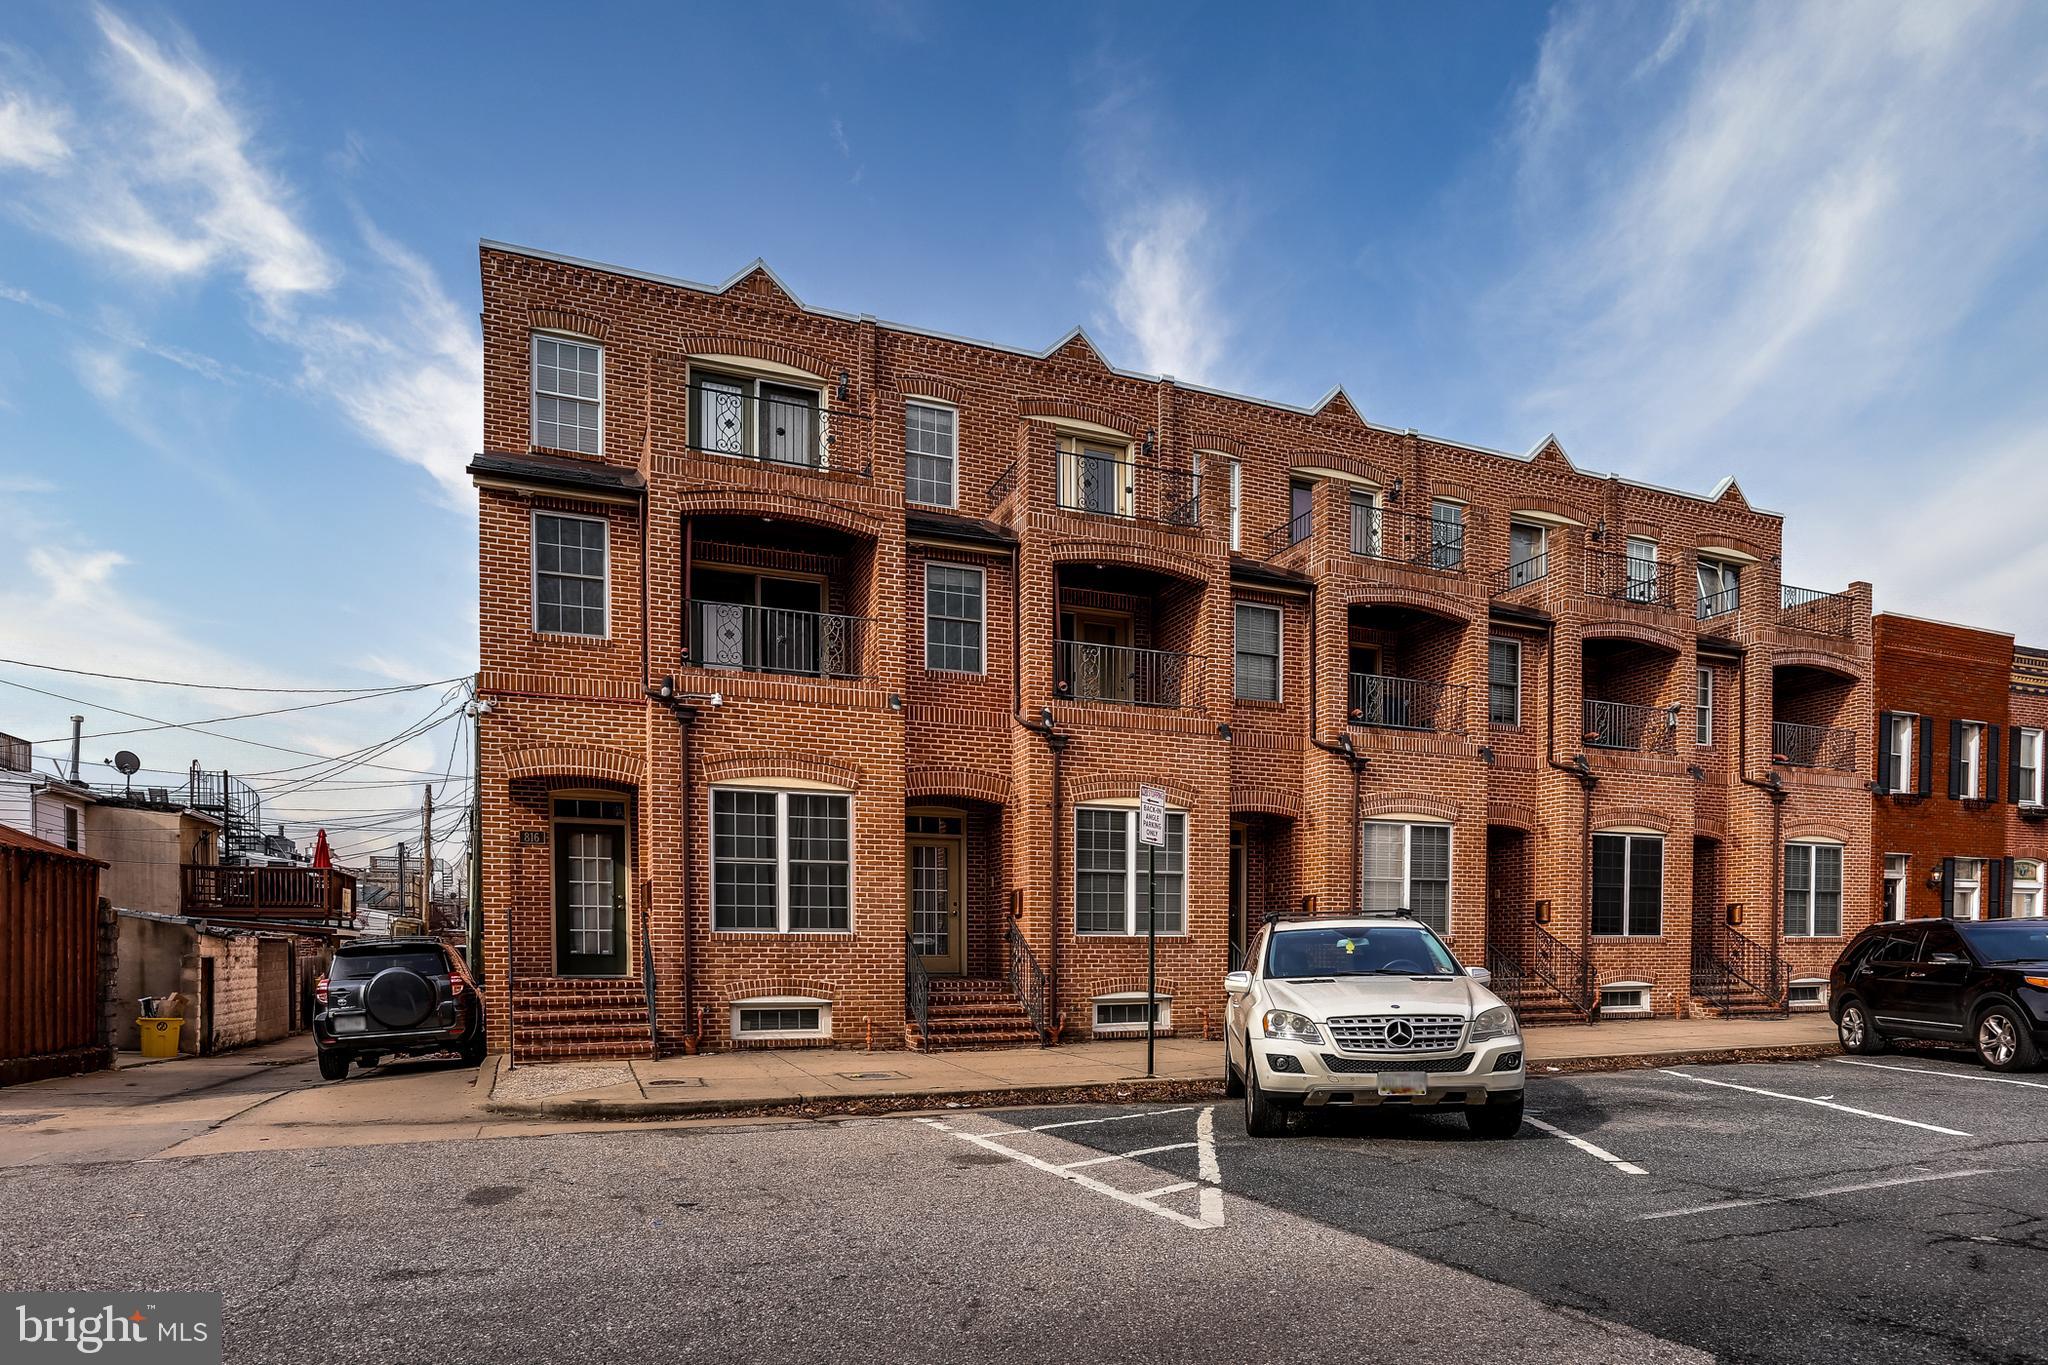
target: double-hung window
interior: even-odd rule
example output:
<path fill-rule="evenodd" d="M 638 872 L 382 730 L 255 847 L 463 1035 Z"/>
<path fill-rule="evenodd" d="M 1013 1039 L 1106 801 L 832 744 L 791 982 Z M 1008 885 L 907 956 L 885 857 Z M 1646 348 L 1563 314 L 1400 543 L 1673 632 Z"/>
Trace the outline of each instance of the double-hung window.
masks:
<path fill-rule="evenodd" d="M 1594 834 L 1592 841 L 1593 864 L 1592 933 L 1605 936 L 1654 936 L 1661 933 L 1662 891 L 1664 842 L 1661 836 L 1638 834 Z"/>
<path fill-rule="evenodd" d="M 1983 792 L 1982 778 L 1985 726 L 1979 722 L 1957 721 L 1953 731 L 1956 748 L 1952 761 L 1952 795 L 1968 800 L 1978 798 Z"/>
<path fill-rule="evenodd" d="M 1133 935 L 1147 933 L 1151 895 L 1151 870 L 1156 855 L 1158 931 L 1164 934 L 1182 934 L 1185 926 L 1185 877 L 1186 815 L 1181 811 L 1166 812 L 1166 845 L 1155 850 L 1138 845 L 1138 809 L 1122 807 L 1079 807 L 1075 813 L 1075 903 L 1077 935 Z"/>
<path fill-rule="evenodd" d="M 1239 602 L 1235 607 L 1234 638 L 1235 663 L 1234 676 L 1234 695 L 1238 700 L 1277 701 L 1281 700 L 1281 613 L 1278 608 Z"/>
<path fill-rule="evenodd" d="M 1461 569 L 1464 561 L 1465 510 L 1462 504 L 1439 498 L 1431 503 L 1430 566 L 1443 572 Z"/>
<path fill-rule="evenodd" d="M 1713 745 L 1714 721 L 1714 674 L 1710 668 L 1697 669 L 1698 683 L 1696 710 L 1696 743 L 1701 747 Z"/>
<path fill-rule="evenodd" d="M 1842 931 L 1842 897 L 1843 847 L 1835 843 L 1791 843 L 1785 847 L 1784 894 L 1784 930 L 1786 937 L 1838 937 Z"/>
<path fill-rule="evenodd" d="M 2044 913 L 2044 862 L 2038 859 L 2015 859 L 2013 865 L 2011 914 L 2016 917 L 2041 917 Z"/>
<path fill-rule="evenodd" d="M 1241 461 L 1233 459 L 1228 463 L 1229 548 L 1234 551 L 1242 549 L 1242 498 L 1243 494 L 1242 477 L 1243 473 Z"/>
<path fill-rule="evenodd" d="M 534 629 L 542 633 L 602 637 L 607 634 L 607 523 L 599 518 L 535 512 L 532 521 Z"/>
<path fill-rule="evenodd" d="M 2044 748 L 2048 748 L 2048 742 L 2044 742 L 2044 730 L 2023 728 L 2015 731 L 2013 737 L 2013 771 L 2011 775 L 2011 798 L 2015 804 L 2040 806 L 2048 803 L 2048 790 L 2044 790 Z"/>
<path fill-rule="evenodd" d="M 1489 642 L 1488 668 L 1490 724 L 1497 726 L 1518 726 L 1520 722 L 1521 667 L 1522 651 L 1521 643 L 1513 639 L 1491 638 Z"/>
<path fill-rule="evenodd" d="M 1450 932 L 1450 829 L 1449 825 L 1372 821 L 1364 824 L 1361 833 L 1361 909 L 1367 913 L 1388 913 L 1403 910 L 1442 935 Z"/>
<path fill-rule="evenodd" d="M 985 577 L 977 568 L 928 562 L 925 567 L 925 665 L 928 670 L 980 673 L 984 667 Z"/>
<path fill-rule="evenodd" d="M 598 345 L 536 333 L 532 338 L 532 443 L 536 446 L 594 455 L 601 453 L 602 404 L 602 351 Z"/>
<path fill-rule="evenodd" d="M 1979 859 L 1958 858 L 1953 861 L 1954 879 L 1949 898 L 1949 911 L 1954 918 L 1975 920 L 1981 916 L 1981 902 L 1983 861 Z"/>
<path fill-rule="evenodd" d="M 1627 579 L 1626 600 L 1637 603 L 1649 603 L 1657 600 L 1658 546 L 1654 540 L 1640 537 L 1629 537 L 1626 544 L 1626 561 Z"/>
<path fill-rule="evenodd" d="M 690 377 L 690 447 L 699 452 L 821 468 L 827 464 L 818 390 L 770 380 L 693 368 Z"/>
<path fill-rule="evenodd" d="M 1918 717 L 1913 714 L 1890 714 L 1886 724 L 1886 734 L 1882 737 L 1886 746 L 1885 765 L 1888 776 L 1887 789 L 1894 793 L 1909 793 L 1915 790 L 1915 733 Z"/>
<path fill-rule="evenodd" d="M 911 502 L 949 508 L 957 505 L 956 478 L 957 459 L 956 412 L 951 408 L 922 403 L 909 403 L 906 409 L 906 499 Z"/>
<path fill-rule="evenodd" d="M 1886 920 L 1903 921 L 1907 916 L 1907 893 L 1911 859 L 1907 854 L 1886 854 L 1884 865 L 1884 892 L 1883 915 Z"/>
<path fill-rule="evenodd" d="M 714 929 L 769 932 L 847 931 L 850 927 L 850 799 L 843 794 L 739 788 L 712 789 L 712 864 Z"/>

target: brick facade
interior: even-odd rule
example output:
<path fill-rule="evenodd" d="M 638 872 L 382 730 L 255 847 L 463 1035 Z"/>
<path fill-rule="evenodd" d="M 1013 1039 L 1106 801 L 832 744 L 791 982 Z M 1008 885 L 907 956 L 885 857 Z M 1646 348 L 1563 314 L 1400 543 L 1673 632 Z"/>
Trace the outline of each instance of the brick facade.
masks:
<path fill-rule="evenodd" d="M 483 250 L 486 455 L 479 457 L 484 968 L 495 1046 L 572 1057 L 647 1046 L 640 978 L 651 965 L 662 1046 L 729 1046 L 737 1000 L 829 1001 L 830 1043 L 899 1045 L 906 1032 L 906 819 L 958 820 L 963 971 L 985 979 L 1005 971 L 1011 920 L 1048 980 L 1050 1030 L 1086 1038 L 1098 998 L 1144 990 L 1144 937 L 1076 933 L 1076 808 L 1127 805 L 1151 781 L 1186 815 L 1185 929 L 1159 940 L 1159 977 L 1178 1032 L 1213 1030 L 1232 948 L 1272 910 L 1353 908 L 1372 851 L 1360 826 L 1402 822 L 1449 827 L 1448 937 L 1467 961 L 1491 964 L 1529 1010 L 1584 1013 L 1609 983 L 1639 983 L 1654 1014 L 1780 1001 L 1787 981 L 1824 975 L 1841 943 L 1874 915 L 1871 589 L 1780 596 L 1781 517 L 1752 507 L 1732 482 L 1697 496 L 1577 470 L 1554 439 L 1521 458 L 1366 422 L 1340 389 L 1310 411 L 1112 369 L 1078 331 L 1047 353 L 1001 348 L 802 306 L 760 265 L 715 288 L 487 245 Z M 852 914 L 845 932 L 734 932 L 714 928 L 710 790 L 727 784 L 849 794 Z M 552 803 L 567 792 L 627 803 L 624 981 L 580 982 L 559 977 Z M 685 596 L 757 575 L 816 587 L 800 668 L 717 667 Z M 532 526 L 550 510 L 598 519 L 607 527 L 606 635 L 595 640 L 535 631 Z M 542 331 L 602 344 L 602 450 L 578 455 L 534 444 L 532 336 Z M 691 403 L 706 374 L 751 378 L 808 393 L 793 422 L 812 457 L 786 461 L 712 453 Z M 1631 937 L 1593 933 L 1592 837 L 1611 830 L 1662 841 L 1661 919 Z M 925 581 L 934 564 L 980 569 L 985 589 L 980 670 L 926 668 Z M 1781 913 L 1784 844 L 1806 839 L 1842 846 L 1841 932 L 1786 939 Z M 906 404 L 942 403 L 956 415 L 955 506 L 906 503 Z M 1234 697 L 1234 610 L 1241 602 L 1280 610 L 1279 699 Z M 1515 717 L 1490 716 L 1490 639 L 1520 645 Z M 1696 562 L 1704 556 L 1739 573 L 1739 594 L 1700 609 Z M 1713 677 L 1711 732 L 1700 742 L 1700 671 Z M 1541 556 L 1511 565 L 1511 543 L 1541 533 Z"/>

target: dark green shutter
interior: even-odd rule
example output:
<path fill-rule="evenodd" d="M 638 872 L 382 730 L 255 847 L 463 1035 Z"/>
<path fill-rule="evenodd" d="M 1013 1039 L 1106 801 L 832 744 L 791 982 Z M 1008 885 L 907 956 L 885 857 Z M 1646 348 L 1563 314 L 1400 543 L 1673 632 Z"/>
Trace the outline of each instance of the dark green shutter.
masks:
<path fill-rule="evenodd" d="M 1878 783 L 1884 791 L 1891 792 L 1896 786 L 1893 764 L 1893 753 L 1889 742 L 1894 715 L 1891 711 L 1879 712 L 1878 723 Z"/>
<path fill-rule="evenodd" d="M 1995 803 L 2000 797 L 2000 746 L 2001 742 L 2000 727 L 1994 724 L 1985 726 L 1983 763 L 1985 775 L 1984 798 Z"/>
<path fill-rule="evenodd" d="M 2022 791 L 2021 757 L 2022 751 L 2021 734 L 2016 730 L 2012 737 L 2008 759 L 2006 794 L 2008 801 L 2014 804 L 2020 804 L 2029 793 Z"/>
<path fill-rule="evenodd" d="M 1997 863 L 1999 895 L 1994 908 L 1991 913 L 1999 917 L 2010 917 L 2013 913 L 2012 899 L 2013 887 L 2013 869 L 2014 859 L 2009 856 L 2002 859 Z"/>
<path fill-rule="evenodd" d="M 1941 873 L 1942 913 L 1945 918 L 1953 918 L 1955 906 L 1955 884 L 1957 860 L 1952 857 L 1941 859 Z"/>
<path fill-rule="evenodd" d="M 1911 790 L 1922 795 L 1932 795 L 1932 716 L 1922 715 L 1917 718 L 1917 730 L 1916 743 L 1919 773 L 1917 783 Z"/>
<path fill-rule="evenodd" d="M 1951 719 L 1949 733 L 1948 794 L 1953 800 L 1962 796 L 1962 781 L 1964 741 L 1964 723 L 1958 719 Z"/>

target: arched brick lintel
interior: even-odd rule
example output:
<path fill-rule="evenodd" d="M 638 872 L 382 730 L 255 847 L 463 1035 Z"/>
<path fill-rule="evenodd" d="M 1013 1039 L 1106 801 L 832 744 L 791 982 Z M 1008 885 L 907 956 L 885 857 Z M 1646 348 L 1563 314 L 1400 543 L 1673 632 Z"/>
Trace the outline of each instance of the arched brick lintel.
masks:
<path fill-rule="evenodd" d="M 905 780 L 906 801 L 917 802 L 948 799 L 967 799 L 1006 807 L 1011 786 L 1007 776 L 988 774 L 968 769 L 937 767 L 915 767 L 907 770 Z"/>
<path fill-rule="evenodd" d="M 1289 452 L 1285 458 L 1291 471 L 1309 468 L 1334 469 L 1381 486 L 1389 484 L 1392 480 L 1382 469 L 1355 457 L 1324 449 L 1301 449 Z"/>
<path fill-rule="evenodd" d="M 505 776 L 508 781 L 535 778 L 584 778 L 621 784 L 637 788 L 642 784 L 644 764 L 639 755 L 594 745 L 580 744 L 525 745 L 505 751 L 503 756 Z"/>
<path fill-rule="evenodd" d="M 1853 842 L 1850 832 L 1842 826 L 1810 820 L 1788 821 L 1782 835 L 1786 841 L 1821 840 L 1847 845 Z"/>
<path fill-rule="evenodd" d="M 878 518 L 834 503 L 753 489 L 699 489 L 677 498 L 678 511 L 687 516 L 726 514 L 754 517 L 766 516 L 832 528 L 871 541 L 879 538 Z"/>
<path fill-rule="evenodd" d="M 1582 624 L 1581 639 L 1620 639 L 1648 645 L 1676 654 L 1683 652 L 1684 643 L 1676 632 L 1633 620 L 1610 618 L 1606 619 L 1588 619 Z"/>
<path fill-rule="evenodd" d="M 1508 801 L 1493 801 L 1489 803 L 1487 815 L 1488 824 L 1506 827 L 1532 834 L 1541 833 L 1542 825 L 1533 808 L 1524 803 Z"/>
<path fill-rule="evenodd" d="M 1469 625 L 1476 617 L 1472 608 L 1446 596 L 1394 583 L 1380 582 L 1354 582 L 1343 585 L 1337 599 L 1345 606 L 1402 605 L 1442 618 Z"/>
<path fill-rule="evenodd" d="M 780 778 L 816 782 L 850 791 L 859 789 L 862 776 L 860 768 L 821 757 L 777 752 L 752 752 L 725 756 L 705 763 L 702 773 L 707 784 L 755 779 Z"/>
<path fill-rule="evenodd" d="M 1647 808 L 1631 807 L 1596 808 L 1593 815 L 1593 832 L 1597 834 L 1606 830 L 1621 827 L 1648 828 L 1668 837 L 1672 832 L 1672 823 L 1666 815 Z"/>
<path fill-rule="evenodd" d="M 608 325 L 606 321 L 593 315 L 569 310 L 534 307 L 529 310 L 530 325 L 537 330 L 554 331 L 589 337 L 602 342 L 608 335 Z"/>
<path fill-rule="evenodd" d="M 1454 823 L 1459 819 L 1460 809 L 1456 804 L 1419 793 L 1380 793 L 1361 799 L 1358 818 L 1365 820 L 1396 814 L 1414 814 Z"/>
<path fill-rule="evenodd" d="M 1135 439 L 1131 434 L 1144 424 L 1132 422 L 1128 416 L 1102 406 L 1069 399 L 1043 396 L 1025 398 L 1020 401 L 1019 414 L 1023 420 L 1063 419 L 1090 423 L 1116 431 L 1126 439 Z"/>
<path fill-rule="evenodd" d="M 1054 564 L 1075 563 L 1117 563 L 1149 569 L 1189 583 L 1206 584 L 1211 578 L 1210 571 L 1183 558 L 1144 546 L 1104 541 L 1060 543 L 1051 550 L 1051 559 Z"/>
<path fill-rule="evenodd" d="M 1298 821 L 1303 815 L 1303 803 L 1299 793 L 1268 786 L 1241 783 L 1232 785 L 1230 793 L 1230 809 L 1233 814 L 1264 814 Z"/>
<path fill-rule="evenodd" d="M 776 343 L 732 335 L 698 335 L 681 338 L 676 343 L 678 350 L 687 355 L 714 355 L 750 358 L 795 368 L 823 382 L 839 368 L 810 353 Z"/>
<path fill-rule="evenodd" d="M 1840 655 L 1814 650 L 1780 648 L 1772 651 L 1771 664 L 1774 669 L 1793 666 L 1808 668 L 1827 673 L 1847 682 L 1854 683 L 1861 680 L 1854 666 Z"/>
<path fill-rule="evenodd" d="M 725 1003 L 729 1006 L 742 1000 L 766 998 L 806 997 L 832 1000 L 839 988 L 833 983 L 821 979 L 792 976 L 764 976 L 734 982 L 725 994 Z"/>
<path fill-rule="evenodd" d="M 1107 799 L 1135 799 L 1139 794 L 1139 782 L 1120 774 L 1105 774 L 1077 778 L 1068 785 L 1065 795 L 1074 806 Z M 1165 791 L 1171 803 L 1182 810 L 1192 810 L 1200 804 L 1200 790 L 1191 784 L 1172 778 L 1155 778 L 1146 785 L 1156 785 Z"/>

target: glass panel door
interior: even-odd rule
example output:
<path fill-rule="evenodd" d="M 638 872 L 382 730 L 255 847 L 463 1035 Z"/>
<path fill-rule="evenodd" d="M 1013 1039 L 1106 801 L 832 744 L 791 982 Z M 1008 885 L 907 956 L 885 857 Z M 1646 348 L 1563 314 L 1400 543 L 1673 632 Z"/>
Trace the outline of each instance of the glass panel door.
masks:
<path fill-rule="evenodd" d="M 565 975 L 626 975 L 627 967 L 625 865 L 621 827 L 561 823 L 555 827 L 556 847 L 554 888 L 558 974 Z"/>
<path fill-rule="evenodd" d="M 959 844 L 951 839 L 911 840 L 908 849 L 910 935 L 927 971 L 936 974 L 959 974 L 962 969 L 960 867 Z"/>

